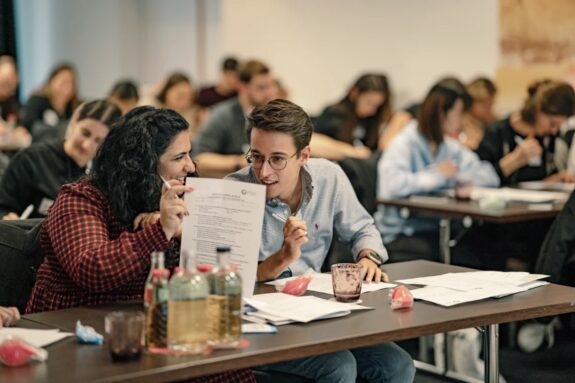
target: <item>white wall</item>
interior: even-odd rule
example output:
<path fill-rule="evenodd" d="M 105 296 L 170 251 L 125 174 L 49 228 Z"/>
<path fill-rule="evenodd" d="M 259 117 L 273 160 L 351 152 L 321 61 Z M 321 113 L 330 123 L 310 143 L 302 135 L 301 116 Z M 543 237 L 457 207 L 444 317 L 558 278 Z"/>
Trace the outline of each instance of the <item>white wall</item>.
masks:
<path fill-rule="evenodd" d="M 142 83 L 157 83 L 170 71 L 181 70 L 194 77 L 197 65 L 195 19 L 196 1 L 178 0 L 97 0 L 16 0 L 16 11 L 19 58 L 19 68 L 22 74 L 22 95 L 26 96 L 45 81 L 52 67 L 59 62 L 66 61 L 73 62 L 79 72 L 79 86 L 81 96 L 87 99 L 104 96 L 116 80 L 127 77 L 135 79 Z"/>
<path fill-rule="evenodd" d="M 449 74 L 460 76 L 465 81 L 476 75 L 494 76 L 498 58 L 498 0 L 463 1 L 459 0 L 271 0 L 97 0 L 16 0 L 23 96 L 29 94 L 30 89 L 41 84 L 54 64 L 62 60 L 73 61 L 79 69 L 81 93 L 85 98 L 102 97 L 117 78 L 129 76 L 145 84 L 159 81 L 170 71 L 180 69 L 191 75 L 195 83 L 204 83 L 216 80 L 221 58 L 228 54 L 235 54 L 242 58 L 259 58 L 267 62 L 290 90 L 292 99 L 312 113 L 318 113 L 323 106 L 341 98 L 354 79 L 363 71 L 383 71 L 389 75 L 398 108 L 422 97 L 431 84 L 441 76 Z"/>
<path fill-rule="evenodd" d="M 465 81 L 478 74 L 494 76 L 497 63 L 498 49 L 498 1 L 424 0 L 364 0 L 360 1 L 338 0 L 246 0 L 240 1 L 224 0 L 222 4 L 222 51 L 236 53 L 243 57 L 259 57 L 268 62 L 290 89 L 294 101 L 304 106 L 311 112 L 319 112 L 325 104 L 340 99 L 356 77 L 363 71 L 375 70 L 387 73 L 396 96 L 396 105 L 400 106 L 423 96 L 431 83 L 446 74 L 459 76 Z"/>

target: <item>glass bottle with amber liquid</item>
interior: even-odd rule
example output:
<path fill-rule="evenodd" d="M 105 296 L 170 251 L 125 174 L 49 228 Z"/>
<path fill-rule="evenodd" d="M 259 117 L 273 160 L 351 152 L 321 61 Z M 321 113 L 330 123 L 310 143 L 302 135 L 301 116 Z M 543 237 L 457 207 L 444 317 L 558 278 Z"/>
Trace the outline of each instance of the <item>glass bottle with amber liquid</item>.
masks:
<path fill-rule="evenodd" d="M 208 297 L 208 322 L 210 342 L 219 347 L 236 347 L 240 344 L 241 338 L 241 279 L 230 263 L 230 247 L 226 247 L 222 246 L 217 248 L 218 267 L 212 275 L 210 294 Z"/>
<path fill-rule="evenodd" d="M 181 268 L 172 278 L 169 283 L 168 320 L 168 346 L 170 350 L 192 354 L 197 354 L 202 352 L 206 349 L 208 340 L 207 321 L 207 299 L 209 291 L 209 284 L 205 275 L 197 271 L 195 257 L 192 252 L 182 251 L 182 257 Z"/>
<path fill-rule="evenodd" d="M 167 311 L 168 289 L 168 279 L 169 271 L 164 268 L 164 253 L 158 252 L 152 255 L 151 276 L 146 283 L 144 296 L 144 300 L 146 311 L 146 344 L 148 348 L 163 348 L 167 346 Z"/>

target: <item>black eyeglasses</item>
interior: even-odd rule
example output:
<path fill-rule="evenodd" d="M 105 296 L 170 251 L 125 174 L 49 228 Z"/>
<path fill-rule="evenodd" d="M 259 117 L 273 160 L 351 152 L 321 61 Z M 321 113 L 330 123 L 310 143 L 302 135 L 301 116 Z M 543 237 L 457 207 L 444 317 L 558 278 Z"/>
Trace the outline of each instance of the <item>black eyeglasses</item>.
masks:
<path fill-rule="evenodd" d="M 277 155 L 273 155 L 266 160 L 264 156 L 256 153 L 251 153 L 251 147 L 245 157 L 248 163 L 255 169 L 260 169 L 266 161 L 270 166 L 273 170 L 279 171 L 285 169 L 287 165 L 288 160 L 293 157 L 297 155 L 300 151 L 297 151 L 292 155 L 288 157 Z"/>

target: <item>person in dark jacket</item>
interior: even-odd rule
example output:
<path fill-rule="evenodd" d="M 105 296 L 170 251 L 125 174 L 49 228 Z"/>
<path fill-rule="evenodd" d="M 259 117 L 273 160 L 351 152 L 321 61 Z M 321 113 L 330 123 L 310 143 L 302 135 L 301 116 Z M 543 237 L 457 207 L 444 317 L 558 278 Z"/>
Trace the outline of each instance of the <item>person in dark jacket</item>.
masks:
<path fill-rule="evenodd" d="M 508 117 L 488 127 L 477 151 L 481 159 L 491 162 L 499 175 L 502 185 L 514 184 L 519 182 L 541 180 L 552 182 L 575 182 L 575 176 L 565 171 L 558 173 L 554 155 L 554 143 L 560 127 L 569 117 L 575 113 L 575 93 L 572 87 L 564 82 L 545 80 L 531 85 L 528 90 L 529 95 L 522 109 L 513 113 Z"/>
<path fill-rule="evenodd" d="M 70 119 L 73 112 L 80 103 L 77 93 L 76 74 L 74 67 L 70 64 L 63 63 L 57 66 L 51 72 L 45 85 L 37 92 L 32 95 L 21 110 L 21 124 L 34 135 L 35 124 L 39 123 L 45 126 L 52 127 L 57 127 L 62 121 L 66 121 Z"/>
<path fill-rule="evenodd" d="M 67 138 L 62 141 L 35 144 L 15 155 L 8 166 L 2 178 L 0 185 L 0 216 L 4 219 L 18 219 L 30 205 L 32 210 L 29 216 L 33 218 L 44 217 L 63 184 L 74 181 L 84 175 L 99 146 L 107 135 L 110 127 L 121 115 L 119 108 L 109 101 L 103 100 L 96 100 L 83 105 L 78 108 L 68 128 Z"/>
<path fill-rule="evenodd" d="M 379 136 L 382 124 L 388 121 L 391 115 L 391 94 L 386 76 L 381 74 L 364 74 L 358 78 L 345 97 L 339 102 L 324 109 L 316 122 L 314 131 L 354 146 L 364 146 L 371 151 L 377 149 Z"/>

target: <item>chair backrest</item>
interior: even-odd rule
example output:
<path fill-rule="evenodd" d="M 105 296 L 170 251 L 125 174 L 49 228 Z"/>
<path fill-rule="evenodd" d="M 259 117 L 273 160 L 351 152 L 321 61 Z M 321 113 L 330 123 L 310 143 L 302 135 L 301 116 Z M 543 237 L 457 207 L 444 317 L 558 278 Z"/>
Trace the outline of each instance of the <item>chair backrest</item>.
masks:
<path fill-rule="evenodd" d="M 538 273 L 550 275 L 550 281 L 554 283 L 560 283 L 565 266 L 568 262 L 575 262 L 575 192 L 573 192 L 566 203 L 563 209 L 556 218 L 548 232 L 541 247 L 534 271 Z"/>
<path fill-rule="evenodd" d="M 23 312 L 35 281 L 36 271 L 43 261 L 44 257 L 40 248 L 40 230 L 43 219 L 26 219 L 28 220 L 6 221 L 0 221 L 0 306 L 16 306 L 22 312 Z"/>
<path fill-rule="evenodd" d="M 357 197 L 360 202 L 370 214 L 376 213 L 377 205 L 377 199 L 376 195 L 377 191 L 377 168 L 378 162 L 381 156 L 381 152 L 377 151 L 370 158 L 366 159 L 350 158 L 346 158 L 340 161 L 339 164 L 351 182 Z"/>

